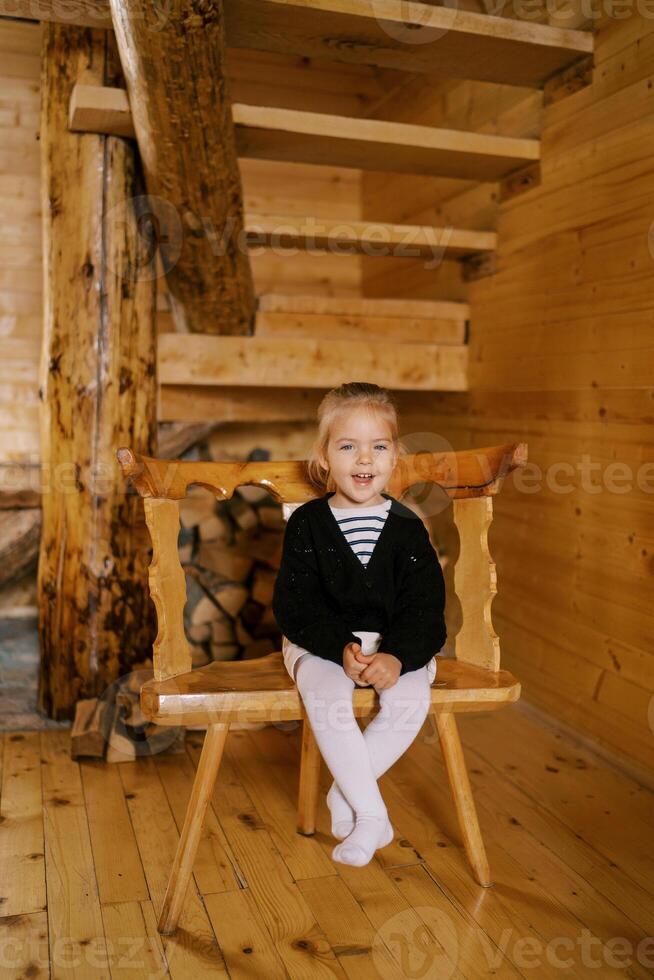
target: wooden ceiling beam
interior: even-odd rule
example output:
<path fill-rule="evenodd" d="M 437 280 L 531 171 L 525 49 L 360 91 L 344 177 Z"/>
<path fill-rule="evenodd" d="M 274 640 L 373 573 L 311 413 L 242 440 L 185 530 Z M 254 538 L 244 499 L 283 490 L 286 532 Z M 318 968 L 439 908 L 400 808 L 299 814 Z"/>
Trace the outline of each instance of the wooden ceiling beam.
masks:
<path fill-rule="evenodd" d="M 114 29 L 127 84 L 133 123 L 145 175 L 151 221 L 158 230 L 158 245 L 178 327 L 195 333 L 210 329 L 226 335 L 248 335 L 253 329 L 255 298 L 248 252 L 244 245 L 242 191 L 229 98 L 224 72 L 224 20 L 221 0 L 189 0 L 182 12 L 159 20 L 157 6 L 148 0 L 110 0 Z"/>

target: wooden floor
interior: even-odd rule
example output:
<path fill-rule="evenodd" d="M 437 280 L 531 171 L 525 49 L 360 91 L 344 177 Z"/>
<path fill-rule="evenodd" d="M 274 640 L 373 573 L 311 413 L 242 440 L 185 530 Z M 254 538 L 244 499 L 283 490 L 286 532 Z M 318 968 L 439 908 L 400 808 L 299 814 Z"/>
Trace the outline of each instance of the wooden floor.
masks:
<path fill-rule="evenodd" d="M 156 933 L 156 922 L 204 734 L 187 732 L 186 753 L 111 765 L 69 760 L 67 731 L 5 732 L 3 738 L 0 832 L 0 977 L 154 978 L 312 978 L 332 976 L 362 978 L 595 977 L 651 977 L 654 969 L 654 914 L 654 794 L 540 722 L 520 702 L 499 712 L 460 718 L 463 742 L 495 884 L 486 890 L 473 883 L 464 855 L 431 717 L 410 749 L 380 782 L 396 832 L 396 840 L 363 869 L 334 864 L 324 794 L 321 798 L 319 832 L 308 838 L 294 832 L 300 729 L 231 732 L 178 934 L 164 940 Z M 328 789 L 328 772 L 323 765 L 323 789 Z"/>

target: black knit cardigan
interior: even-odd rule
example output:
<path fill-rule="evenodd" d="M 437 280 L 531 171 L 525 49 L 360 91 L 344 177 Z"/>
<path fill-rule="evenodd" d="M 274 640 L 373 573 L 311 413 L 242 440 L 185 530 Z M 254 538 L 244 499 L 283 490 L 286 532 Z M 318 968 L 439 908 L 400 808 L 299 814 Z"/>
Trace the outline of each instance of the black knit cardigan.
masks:
<path fill-rule="evenodd" d="M 447 637 L 444 615 L 445 588 L 442 570 L 423 521 L 409 508 L 388 494 L 381 494 L 392 503 L 367 566 L 362 564 L 345 537 L 328 503 L 332 491 L 301 505 L 292 512 L 286 525 L 281 563 L 274 589 L 272 609 L 280 630 L 290 641 L 325 659 L 342 664 L 343 649 L 348 642 L 362 642 L 353 630 L 380 632 L 379 651 L 395 655 L 402 662 L 401 675 L 426 665 L 441 649 Z"/>

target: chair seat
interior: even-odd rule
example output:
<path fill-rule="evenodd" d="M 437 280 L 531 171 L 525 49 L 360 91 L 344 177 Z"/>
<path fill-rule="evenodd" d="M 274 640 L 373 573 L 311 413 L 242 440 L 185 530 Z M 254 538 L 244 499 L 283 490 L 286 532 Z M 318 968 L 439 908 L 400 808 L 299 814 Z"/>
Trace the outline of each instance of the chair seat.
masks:
<path fill-rule="evenodd" d="M 160 725 L 198 725 L 237 722 L 285 721 L 304 719 L 305 712 L 297 687 L 287 672 L 281 650 L 253 660 L 216 662 L 164 680 L 150 679 L 143 684 L 140 694 L 141 709 L 148 719 Z M 455 659 L 438 656 L 437 673 L 431 688 L 431 710 L 465 711 L 490 710 L 518 700 L 520 696 L 520 683 L 507 670 L 491 671 Z M 355 717 L 366 716 L 374 711 L 379 702 L 377 692 L 370 688 L 354 688 L 353 705 Z"/>

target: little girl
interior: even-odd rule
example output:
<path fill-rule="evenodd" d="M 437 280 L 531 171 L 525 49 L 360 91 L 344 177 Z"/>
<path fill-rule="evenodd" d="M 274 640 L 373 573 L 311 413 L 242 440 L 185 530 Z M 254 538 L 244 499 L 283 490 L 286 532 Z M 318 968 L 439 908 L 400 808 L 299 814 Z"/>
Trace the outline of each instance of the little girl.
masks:
<path fill-rule="evenodd" d="M 423 521 L 409 508 L 383 491 L 400 456 L 397 410 L 390 392 L 373 384 L 352 382 L 328 392 L 318 408 L 318 435 L 309 464 L 309 478 L 328 492 L 295 508 L 286 523 L 282 559 L 273 594 L 273 611 L 283 636 L 284 664 L 296 683 L 322 755 L 334 779 L 327 796 L 334 836 L 343 841 L 332 850 L 333 860 L 361 867 L 370 861 L 376 849 L 391 843 L 394 833 L 376 780 L 406 751 L 422 727 L 430 705 L 430 686 L 436 674 L 435 656 L 445 643 L 445 589 L 442 571 Z M 373 686 L 379 695 L 380 710 L 362 733 L 353 712 L 352 695 L 355 686 Z"/>

